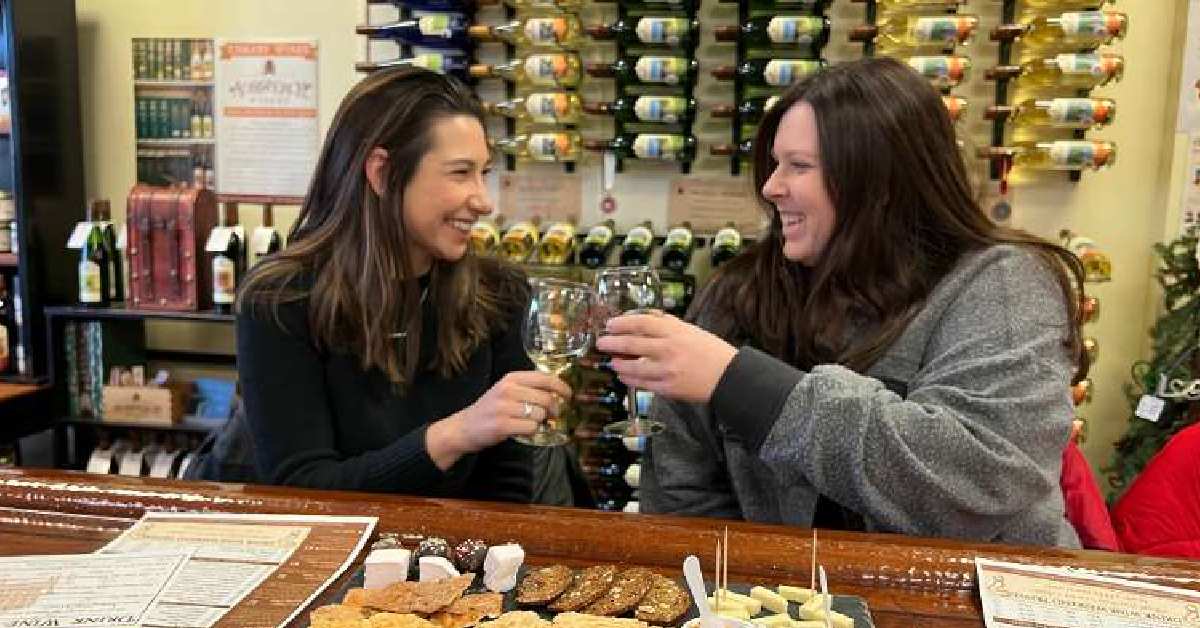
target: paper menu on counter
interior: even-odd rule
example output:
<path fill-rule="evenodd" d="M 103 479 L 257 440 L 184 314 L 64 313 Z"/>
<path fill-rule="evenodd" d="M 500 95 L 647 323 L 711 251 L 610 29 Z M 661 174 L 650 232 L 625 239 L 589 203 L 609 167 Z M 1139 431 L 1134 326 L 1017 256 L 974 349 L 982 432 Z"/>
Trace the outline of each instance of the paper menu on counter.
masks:
<path fill-rule="evenodd" d="M 976 563 L 984 619 L 987 628 L 1106 628 L 1112 626 L 1127 628 L 1200 628 L 1200 592 L 1098 575 L 1078 569 L 1017 564 L 977 558 Z"/>
<path fill-rule="evenodd" d="M 0 558 L 0 627 L 23 626 L 88 626 L 102 628 L 143 626 L 154 601 L 165 591 L 173 586 L 188 558 L 187 554 L 158 554 L 136 553 L 117 556 L 94 554 L 72 555 L 43 555 Z"/>
<path fill-rule="evenodd" d="M 166 590 L 143 624 L 148 627 L 206 628 L 210 626 L 267 627 L 285 625 L 348 567 L 369 539 L 377 520 L 373 517 L 227 514 L 148 513 L 136 524 L 99 551 L 106 554 L 183 549 L 193 553 L 174 585 Z"/>

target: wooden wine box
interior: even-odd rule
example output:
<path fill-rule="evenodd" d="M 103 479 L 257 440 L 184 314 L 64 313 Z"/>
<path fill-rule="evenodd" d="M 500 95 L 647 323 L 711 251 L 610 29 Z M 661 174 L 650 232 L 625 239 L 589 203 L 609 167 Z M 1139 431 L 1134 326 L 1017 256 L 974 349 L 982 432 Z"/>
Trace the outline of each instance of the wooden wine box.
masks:
<path fill-rule="evenodd" d="M 168 426 L 177 423 L 182 419 L 190 392 L 190 385 L 174 383 L 164 386 L 104 386 L 102 392 L 102 407 L 101 422 L 137 423 L 147 425 Z"/>
<path fill-rule="evenodd" d="M 131 189 L 127 202 L 127 247 L 130 263 L 130 300 L 134 309 L 193 311 L 205 309 L 211 305 L 211 268 L 205 263 L 204 243 L 217 220 L 217 198 L 211 191 L 181 187 L 160 187 L 137 185 Z"/>

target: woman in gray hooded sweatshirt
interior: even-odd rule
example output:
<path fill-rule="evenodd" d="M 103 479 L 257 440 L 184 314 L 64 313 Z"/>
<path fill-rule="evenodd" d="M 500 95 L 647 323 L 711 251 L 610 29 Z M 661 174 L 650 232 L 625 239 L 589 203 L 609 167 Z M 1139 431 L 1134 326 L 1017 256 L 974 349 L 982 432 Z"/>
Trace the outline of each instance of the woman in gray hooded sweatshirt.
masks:
<path fill-rule="evenodd" d="M 869 59 L 829 68 L 794 86 L 764 115 L 754 146 L 754 180 L 771 225 L 757 244 L 719 270 L 684 322 L 666 315 L 627 315 L 611 320 L 599 350 L 629 356 L 612 362 L 624 382 L 658 394 L 651 413 L 667 430 L 651 439 L 642 475 L 642 511 L 744 519 L 763 522 L 1039 545 L 1078 546 L 1078 539 L 1066 518 L 1058 475 L 1073 416 L 1069 385 L 1087 370 L 1078 335 L 1082 267 L 1070 252 L 1026 233 L 996 225 L 978 207 L 948 114 L 934 88 L 908 67 L 891 59 Z"/>

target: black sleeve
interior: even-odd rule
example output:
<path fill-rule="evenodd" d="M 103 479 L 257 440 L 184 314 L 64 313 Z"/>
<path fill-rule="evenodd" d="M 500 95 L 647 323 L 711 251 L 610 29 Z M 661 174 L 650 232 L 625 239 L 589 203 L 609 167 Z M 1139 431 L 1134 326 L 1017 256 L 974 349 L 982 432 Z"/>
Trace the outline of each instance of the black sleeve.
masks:
<path fill-rule="evenodd" d="M 323 357 L 310 340 L 307 319 L 307 301 L 279 305 L 279 322 L 264 308 L 244 307 L 237 319 L 237 356 L 239 380 L 243 390 L 247 424 L 253 439 L 259 478 L 268 483 L 326 489 L 382 491 L 406 493 L 420 492 L 442 480 L 442 473 L 434 464 L 425 447 L 425 425 L 378 449 L 351 457 L 344 457 L 336 448 L 334 421 L 356 421 L 354 417 L 334 417 L 328 397 Z"/>
<path fill-rule="evenodd" d="M 507 439 L 480 452 L 476 464 L 470 484 L 471 498 L 527 503 L 534 500 L 535 448 Z M 517 277 L 508 281 L 509 290 L 515 291 L 516 298 L 506 300 L 507 316 L 494 330 L 491 341 L 492 361 L 491 384 L 497 382 L 510 372 L 533 370 L 534 366 L 525 352 L 521 336 L 529 289 L 523 278 Z"/>

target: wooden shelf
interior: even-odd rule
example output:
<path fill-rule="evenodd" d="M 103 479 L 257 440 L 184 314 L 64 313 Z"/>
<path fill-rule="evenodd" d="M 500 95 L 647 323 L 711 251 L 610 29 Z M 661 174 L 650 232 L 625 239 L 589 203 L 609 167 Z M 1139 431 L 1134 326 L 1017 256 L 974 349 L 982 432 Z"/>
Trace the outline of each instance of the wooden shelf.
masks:
<path fill-rule="evenodd" d="M 214 81 L 179 80 L 163 80 L 139 79 L 134 81 L 135 87 L 183 88 L 190 87 L 213 87 Z"/>
<path fill-rule="evenodd" d="M 152 147 L 158 146 L 171 147 L 183 147 L 203 145 L 215 145 L 215 138 L 144 138 L 137 140 L 137 145 Z"/>
<path fill-rule="evenodd" d="M 226 419 L 213 419 L 188 416 L 182 418 L 181 422 L 170 425 L 157 425 L 132 422 L 103 420 L 95 418 L 79 417 L 65 417 L 58 420 L 59 425 L 86 426 L 97 428 L 132 429 L 162 431 L 180 433 L 192 433 L 204 435 L 225 424 Z"/>
<path fill-rule="evenodd" d="M 4 402 L 19 398 L 35 394 L 48 389 L 47 385 L 29 384 L 0 383 L 0 402 Z"/>
<path fill-rule="evenodd" d="M 235 321 L 235 316 L 231 314 L 225 314 L 209 311 L 164 311 L 118 308 L 92 308 L 77 306 L 51 306 L 44 309 L 45 315 L 49 318 L 60 318 L 94 320 L 172 320 L 198 322 L 231 323 Z"/>
<path fill-rule="evenodd" d="M 19 258 L 17 254 L 13 253 L 0 253 L 0 268 L 16 268 L 19 264 Z"/>

